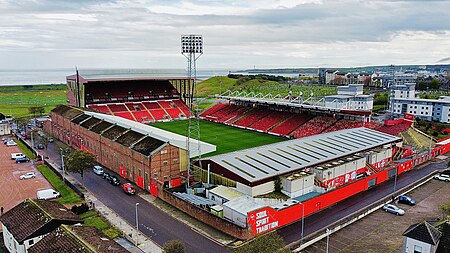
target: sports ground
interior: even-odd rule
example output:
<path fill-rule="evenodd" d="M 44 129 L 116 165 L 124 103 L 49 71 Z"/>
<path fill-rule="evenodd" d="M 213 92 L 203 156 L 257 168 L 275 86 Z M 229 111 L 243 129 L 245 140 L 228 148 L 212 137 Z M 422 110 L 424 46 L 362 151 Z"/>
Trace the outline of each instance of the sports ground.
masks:
<path fill-rule="evenodd" d="M 233 127 L 214 123 L 206 121 L 200 121 L 201 141 L 216 145 L 217 151 L 204 155 L 205 156 L 211 156 L 230 152 L 264 145 L 287 140 L 286 138 L 279 137 L 253 131 Z M 184 120 L 182 121 L 162 122 L 150 124 L 153 126 L 175 133 L 186 136 L 187 130 L 187 125 L 188 121 Z"/>

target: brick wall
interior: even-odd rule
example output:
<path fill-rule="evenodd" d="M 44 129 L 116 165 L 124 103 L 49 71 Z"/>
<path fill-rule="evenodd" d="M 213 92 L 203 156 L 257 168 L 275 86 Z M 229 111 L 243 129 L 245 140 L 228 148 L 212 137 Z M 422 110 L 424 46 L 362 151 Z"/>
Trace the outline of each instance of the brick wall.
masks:
<path fill-rule="evenodd" d="M 159 189 L 159 195 L 158 197 L 175 207 L 191 216 L 196 219 L 201 221 L 227 234 L 239 239 L 244 240 L 251 238 L 252 236 L 251 230 L 244 228 L 242 228 L 228 221 L 214 215 L 184 200 L 177 197 L 168 191 L 163 189 Z"/>

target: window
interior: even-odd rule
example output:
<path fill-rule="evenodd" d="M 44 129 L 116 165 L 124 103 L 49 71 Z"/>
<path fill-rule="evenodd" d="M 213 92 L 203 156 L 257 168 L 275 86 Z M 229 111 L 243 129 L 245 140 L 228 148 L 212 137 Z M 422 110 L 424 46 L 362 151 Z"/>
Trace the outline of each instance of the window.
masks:
<path fill-rule="evenodd" d="M 163 161 L 163 166 L 167 166 L 168 164 L 168 162 L 167 161 Z"/>
<path fill-rule="evenodd" d="M 30 239 L 29 242 L 29 244 L 30 246 L 34 244 L 34 239 Z"/>
<path fill-rule="evenodd" d="M 422 253 L 422 247 L 420 246 L 414 245 L 414 253 Z"/>
<path fill-rule="evenodd" d="M 161 154 L 167 154 L 168 151 L 167 150 L 163 150 L 162 149 Z"/>

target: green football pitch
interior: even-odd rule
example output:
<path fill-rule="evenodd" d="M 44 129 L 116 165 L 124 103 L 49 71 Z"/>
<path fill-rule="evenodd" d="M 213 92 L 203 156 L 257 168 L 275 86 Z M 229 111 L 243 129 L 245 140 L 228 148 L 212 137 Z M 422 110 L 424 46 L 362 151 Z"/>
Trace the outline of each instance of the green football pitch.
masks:
<path fill-rule="evenodd" d="M 206 121 L 200 121 L 201 141 L 216 145 L 216 151 L 202 156 L 204 157 L 221 154 L 254 147 L 288 140 L 285 138 L 279 137 L 253 131 L 233 127 L 214 123 Z M 161 122 L 151 124 L 151 126 L 157 127 L 175 133 L 186 136 L 187 130 L 187 125 L 188 121 L 182 120 L 183 121 Z"/>

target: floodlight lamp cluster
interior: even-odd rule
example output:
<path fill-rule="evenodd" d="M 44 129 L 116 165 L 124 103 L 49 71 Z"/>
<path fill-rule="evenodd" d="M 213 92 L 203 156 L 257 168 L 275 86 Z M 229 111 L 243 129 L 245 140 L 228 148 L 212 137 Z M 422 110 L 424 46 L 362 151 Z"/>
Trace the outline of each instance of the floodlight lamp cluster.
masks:
<path fill-rule="evenodd" d="M 203 52 L 203 40 L 201 35 L 182 35 L 181 38 L 182 53 L 198 53 L 202 54 Z"/>

